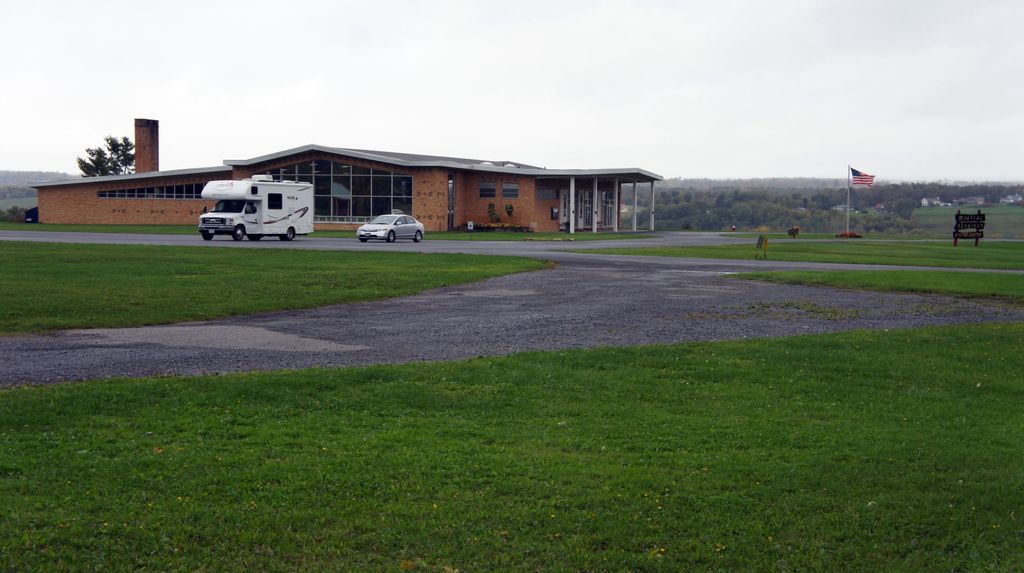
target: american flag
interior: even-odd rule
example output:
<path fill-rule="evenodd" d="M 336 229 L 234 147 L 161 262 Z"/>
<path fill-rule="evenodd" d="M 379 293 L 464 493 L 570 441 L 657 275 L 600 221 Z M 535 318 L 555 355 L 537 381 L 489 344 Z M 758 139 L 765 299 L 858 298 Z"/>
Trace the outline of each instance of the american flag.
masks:
<path fill-rule="evenodd" d="M 869 187 L 873 187 L 875 176 L 864 173 L 851 167 L 850 169 L 851 173 L 851 183 L 854 185 L 863 185 Z"/>

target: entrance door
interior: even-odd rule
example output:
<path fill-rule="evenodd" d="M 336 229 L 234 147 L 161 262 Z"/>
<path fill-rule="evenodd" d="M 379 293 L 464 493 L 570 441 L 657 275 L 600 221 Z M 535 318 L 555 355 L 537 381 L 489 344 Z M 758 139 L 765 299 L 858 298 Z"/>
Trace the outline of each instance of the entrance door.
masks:
<path fill-rule="evenodd" d="M 612 228 L 615 224 L 617 214 L 614 193 L 610 192 L 601 192 L 600 194 L 602 202 L 602 223 L 606 229 Z"/>
<path fill-rule="evenodd" d="M 455 178 L 453 174 L 449 174 L 448 179 L 448 230 L 454 230 L 456 225 L 456 195 Z"/>
<path fill-rule="evenodd" d="M 592 229 L 594 224 L 593 201 L 593 193 L 588 192 L 580 193 L 581 205 L 580 228 Z"/>
<path fill-rule="evenodd" d="M 569 218 L 572 211 L 569 204 L 569 193 L 565 190 L 559 190 L 561 210 L 559 217 L 560 230 L 569 231 Z"/>

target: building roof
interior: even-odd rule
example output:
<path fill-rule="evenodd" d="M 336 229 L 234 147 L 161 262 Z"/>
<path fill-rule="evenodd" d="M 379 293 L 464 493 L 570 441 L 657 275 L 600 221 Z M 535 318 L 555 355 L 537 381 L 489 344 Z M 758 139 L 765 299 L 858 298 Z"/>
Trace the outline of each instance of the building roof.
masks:
<path fill-rule="evenodd" d="M 249 166 L 307 152 L 320 152 L 357 158 L 405 167 L 437 167 L 508 174 L 518 174 L 552 178 L 578 176 L 582 177 L 618 175 L 622 177 L 639 181 L 654 181 L 663 179 L 660 175 L 637 168 L 607 169 L 550 169 L 509 161 L 499 161 L 461 158 L 381 151 L 331 147 L 314 144 L 307 145 L 249 159 L 224 161 L 227 166 Z"/>
<path fill-rule="evenodd" d="M 223 166 L 138 173 L 123 175 L 73 178 L 29 183 L 34 188 L 67 185 L 135 180 L 139 179 L 231 172 L 235 166 L 250 166 L 303 153 L 318 152 L 356 158 L 409 168 L 436 167 L 503 174 L 526 175 L 542 178 L 593 177 L 609 177 L 614 176 L 631 181 L 651 182 L 663 179 L 660 175 L 637 168 L 579 169 L 550 169 L 509 161 L 495 161 L 393 152 L 331 147 L 314 144 L 302 146 L 248 159 L 226 160 Z"/>

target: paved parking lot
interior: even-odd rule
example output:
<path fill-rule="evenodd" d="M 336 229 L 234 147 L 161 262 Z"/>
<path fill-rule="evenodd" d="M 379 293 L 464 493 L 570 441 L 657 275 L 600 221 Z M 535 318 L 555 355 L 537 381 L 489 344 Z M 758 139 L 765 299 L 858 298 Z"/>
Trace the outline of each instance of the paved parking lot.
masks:
<path fill-rule="evenodd" d="M 561 244 L 431 241 L 418 244 L 362 245 L 353 239 L 309 239 L 292 242 L 234 243 L 230 241 L 206 243 L 192 236 L 57 234 L 50 237 L 36 232 L 17 234 L 30 239 L 239 248 L 396 249 L 432 252 L 471 252 L 542 257 L 559 262 L 555 269 L 501 277 L 470 285 L 439 289 L 399 299 L 158 327 L 68 331 L 44 335 L 0 337 L 0 386 L 148 375 L 194 374 L 453 359 L 524 351 L 782 336 L 863 328 L 900 328 L 984 321 L 1021 321 L 1024 313 L 1018 306 L 937 296 L 879 293 L 760 283 L 732 278 L 729 273 L 757 268 L 845 268 L 841 265 L 611 256 L 551 252 Z M 657 242 L 730 240 L 716 235 L 672 234 Z M 0 239 L 11 239 L 11 232 L 3 232 Z"/>

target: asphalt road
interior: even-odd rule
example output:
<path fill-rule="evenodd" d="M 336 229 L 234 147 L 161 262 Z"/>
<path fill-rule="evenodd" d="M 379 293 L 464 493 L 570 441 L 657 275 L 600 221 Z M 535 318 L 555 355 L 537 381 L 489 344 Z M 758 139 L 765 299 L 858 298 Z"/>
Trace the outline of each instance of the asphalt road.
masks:
<path fill-rule="evenodd" d="M 272 239 L 236 242 L 225 236 L 219 236 L 211 241 L 202 241 L 199 235 L 94 233 L 35 231 L 0 231 L 0 240 L 39 242 L 181 246 L 208 248 L 344 250 L 392 252 L 459 253 L 531 257 L 563 263 L 594 265 L 626 266 L 630 268 L 665 267 L 726 272 L 748 272 L 754 270 L 826 270 L 921 269 L 930 267 L 914 267 L 759 260 L 713 259 L 688 259 L 676 257 L 644 257 L 566 252 L 572 250 L 637 247 L 714 245 L 739 243 L 750 245 L 752 258 L 756 239 L 736 238 L 720 233 L 683 233 L 661 232 L 653 239 L 563 242 L 557 241 L 482 241 L 428 240 L 418 243 L 403 241 L 390 244 L 382 242 L 360 243 L 357 239 L 300 237 L 290 243 Z"/>
<path fill-rule="evenodd" d="M 469 285 L 439 289 L 399 299 L 156 327 L 66 331 L 42 335 L 0 337 L 0 386 L 53 383 L 101 378 L 216 373 L 453 359 L 524 351 L 782 336 L 866 328 L 876 329 L 1024 320 L 1024 309 L 991 301 L 973 301 L 949 297 L 867 292 L 753 282 L 729 277 L 728 273 L 751 270 L 873 268 L 860 265 L 639 257 L 557 252 L 556 249 L 665 244 L 715 244 L 738 240 L 716 234 L 666 234 L 657 239 L 590 243 L 424 241 L 418 244 L 359 243 L 353 239 L 300 239 L 293 242 L 216 240 L 208 243 L 189 235 L 139 235 L 0 231 L 0 240 L 119 244 L 185 245 L 200 248 L 281 248 L 478 253 L 537 257 L 559 262 L 555 269 L 501 277 Z"/>

